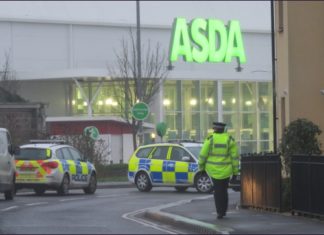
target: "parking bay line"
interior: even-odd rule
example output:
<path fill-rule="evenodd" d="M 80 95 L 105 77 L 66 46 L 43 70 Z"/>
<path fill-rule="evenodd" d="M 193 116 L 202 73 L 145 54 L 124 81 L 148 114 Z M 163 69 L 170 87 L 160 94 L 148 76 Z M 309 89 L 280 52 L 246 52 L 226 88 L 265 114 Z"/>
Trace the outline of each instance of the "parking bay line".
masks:
<path fill-rule="evenodd" d="M 41 205 L 50 204 L 47 202 L 36 202 L 38 203 L 34 203 L 24 204 L 27 206 L 34 206 Z"/>
<path fill-rule="evenodd" d="M 64 199 L 58 200 L 61 202 L 71 201 L 82 200 L 87 199 L 83 197 L 81 198 L 76 198 Z"/>
<path fill-rule="evenodd" d="M 108 194 L 106 195 L 99 195 L 95 197 L 100 198 L 105 198 L 116 197 L 123 196 L 127 196 L 130 194 Z"/>
<path fill-rule="evenodd" d="M 13 206 L 6 208 L 0 210 L 3 212 L 12 210 L 18 208 L 18 206 Z"/>

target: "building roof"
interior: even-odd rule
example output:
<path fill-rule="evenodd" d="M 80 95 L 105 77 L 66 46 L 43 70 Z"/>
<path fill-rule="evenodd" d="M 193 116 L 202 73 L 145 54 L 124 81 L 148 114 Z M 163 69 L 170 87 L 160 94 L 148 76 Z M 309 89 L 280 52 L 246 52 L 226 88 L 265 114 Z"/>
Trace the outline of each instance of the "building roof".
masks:
<path fill-rule="evenodd" d="M 136 1 L 0 1 L 0 19 L 4 20 L 43 21 L 69 22 L 79 24 L 105 24 L 109 23 L 124 24 L 136 24 Z M 233 19 L 240 20 L 244 26 L 243 30 L 266 30 L 270 29 L 270 1 L 192 1 L 188 2 L 178 1 L 140 1 L 141 24 L 146 25 L 172 26 L 172 22 L 175 17 L 184 17 L 190 20 L 197 17 L 206 18 L 217 18 L 226 21 Z"/>

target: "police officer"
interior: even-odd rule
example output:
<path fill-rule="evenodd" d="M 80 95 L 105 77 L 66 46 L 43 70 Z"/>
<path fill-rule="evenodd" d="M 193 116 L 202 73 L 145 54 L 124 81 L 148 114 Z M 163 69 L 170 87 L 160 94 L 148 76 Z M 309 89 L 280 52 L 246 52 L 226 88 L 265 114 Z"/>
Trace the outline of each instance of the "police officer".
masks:
<path fill-rule="evenodd" d="M 227 191 L 230 178 L 234 181 L 239 172 L 239 158 L 237 146 L 234 139 L 225 131 L 226 124 L 219 122 L 213 122 L 214 128 L 214 133 L 207 137 L 204 143 L 199 156 L 199 170 L 205 170 L 211 178 L 213 182 L 214 190 L 214 198 L 218 220 L 219 219 L 223 218 L 226 214 L 228 206 L 228 193 Z"/>

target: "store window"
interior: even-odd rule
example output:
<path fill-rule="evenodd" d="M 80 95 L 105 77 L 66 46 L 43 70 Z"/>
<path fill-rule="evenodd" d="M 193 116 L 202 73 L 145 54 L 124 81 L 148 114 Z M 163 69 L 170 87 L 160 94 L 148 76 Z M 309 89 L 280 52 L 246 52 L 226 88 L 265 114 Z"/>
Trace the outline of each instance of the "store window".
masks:
<path fill-rule="evenodd" d="M 88 97 L 90 96 L 90 87 L 88 82 L 80 82 L 80 85 L 82 88 L 83 92 L 80 89 L 76 84 L 73 84 L 72 87 L 72 91 L 71 110 L 73 115 L 86 115 L 88 111 L 88 102 L 87 102 L 85 97 L 83 97 L 83 93 Z"/>
<path fill-rule="evenodd" d="M 184 106 L 183 105 L 184 113 L 183 118 L 184 122 L 183 125 L 182 138 L 185 139 L 192 139 L 196 140 L 200 139 L 200 86 L 199 81 L 183 81 L 182 86 L 182 95 Z"/>
<path fill-rule="evenodd" d="M 213 122 L 219 121 L 218 120 L 218 95 L 217 91 L 218 89 L 218 85 L 217 81 L 201 81 L 200 87 L 201 89 L 200 94 L 201 92 L 201 97 L 200 101 L 201 111 L 200 119 L 201 129 L 201 138 L 203 138 L 207 136 L 213 132 Z"/>
<path fill-rule="evenodd" d="M 222 102 L 223 118 L 223 122 L 227 124 L 227 129 L 228 133 L 234 137 L 235 139 L 239 139 L 239 125 L 238 121 L 239 107 L 239 87 L 239 83 L 234 81 L 224 82 L 223 80 L 222 85 Z"/>
<path fill-rule="evenodd" d="M 182 107 L 181 102 L 182 104 L 181 95 L 181 81 L 166 81 L 164 87 L 164 96 L 162 102 L 163 107 L 165 112 L 165 121 L 167 125 L 168 129 L 166 135 L 167 139 L 171 140 L 172 139 L 178 139 L 183 137 L 181 137 L 182 129 Z"/>

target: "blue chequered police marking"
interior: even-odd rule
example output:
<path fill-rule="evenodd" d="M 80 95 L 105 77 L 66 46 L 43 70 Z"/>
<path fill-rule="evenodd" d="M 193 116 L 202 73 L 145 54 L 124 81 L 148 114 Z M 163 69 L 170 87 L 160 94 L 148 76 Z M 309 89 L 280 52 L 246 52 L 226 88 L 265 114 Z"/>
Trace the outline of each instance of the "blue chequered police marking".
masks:
<path fill-rule="evenodd" d="M 91 163 L 87 162 L 87 167 L 89 172 L 89 174 L 92 169 L 93 168 Z"/>
<path fill-rule="evenodd" d="M 167 160 L 168 161 L 163 161 L 163 172 L 174 172 L 175 170 L 175 161 L 171 161 Z"/>
<path fill-rule="evenodd" d="M 76 168 L 76 174 L 82 174 L 82 167 L 80 162 L 78 161 L 75 162 Z"/>
<path fill-rule="evenodd" d="M 151 172 L 151 177 L 153 182 L 157 183 L 161 183 L 163 182 L 162 177 L 162 172 Z"/>
<path fill-rule="evenodd" d="M 167 171 L 167 161 L 163 161 L 163 164 L 162 171 L 165 172 Z"/>
<path fill-rule="evenodd" d="M 198 164 L 196 163 L 189 163 L 188 172 L 194 172 L 198 171 Z"/>
<path fill-rule="evenodd" d="M 62 164 L 62 167 L 64 171 L 69 171 L 69 165 L 66 160 L 60 160 Z"/>
<path fill-rule="evenodd" d="M 144 169 L 149 171 L 150 170 L 151 160 L 149 159 L 140 159 L 139 162 L 139 169 Z"/>
<path fill-rule="evenodd" d="M 170 172 L 174 172 L 175 170 L 175 163 L 176 165 L 175 161 L 168 161 L 167 164 L 168 168 L 167 166 L 167 171 Z"/>
<path fill-rule="evenodd" d="M 184 183 L 188 181 L 188 173 L 184 172 L 178 172 L 180 173 L 175 173 L 176 179 L 176 183 Z"/>
<path fill-rule="evenodd" d="M 134 172 L 129 172 L 128 175 L 131 179 L 132 178 L 134 177 Z"/>

